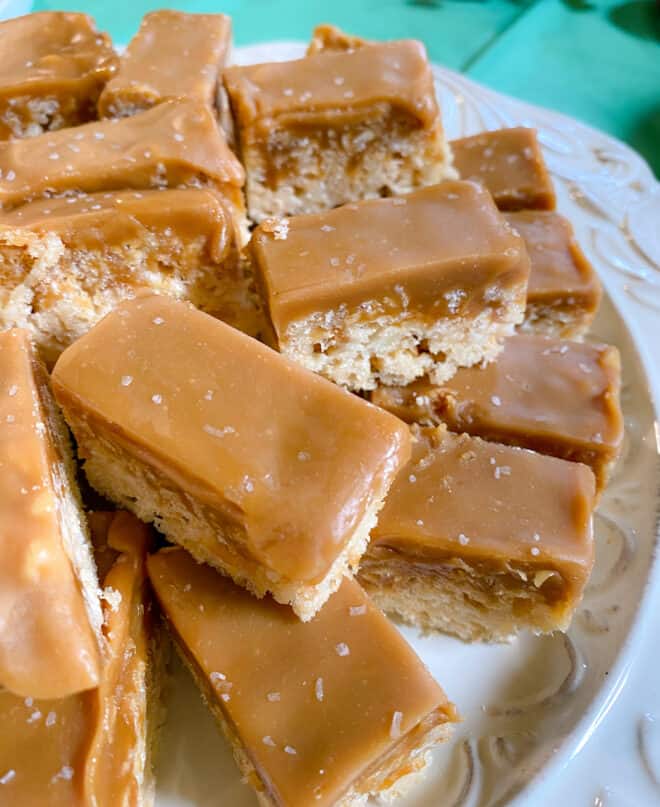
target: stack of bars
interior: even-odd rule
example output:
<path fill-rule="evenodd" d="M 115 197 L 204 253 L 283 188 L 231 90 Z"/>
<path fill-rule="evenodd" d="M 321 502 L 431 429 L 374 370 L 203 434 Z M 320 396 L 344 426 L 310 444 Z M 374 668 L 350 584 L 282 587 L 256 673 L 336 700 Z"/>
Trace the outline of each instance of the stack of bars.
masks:
<path fill-rule="evenodd" d="M 37 13 L 0 24 L 0 360 L 0 803 L 20 805 L 150 805 L 154 798 L 153 761 L 169 635 L 230 744 L 242 776 L 269 807 L 354 807 L 404 793 L 460 718 L 438 683 L 384 614 L 468 641 L 508 641 L 524 630 L 543 633 L 567 630 L 595 562 L 591 515 L 618 459 L 622 438 L 619 355 L 614 347 L 582 341 L 600 305 L 600 285 L 569 224 L 555 210 L 555 195 L 535 131 L 524 128 L 492 131 L 447 143 L 424 48 L 416 41 L 372 42 L 320 25 L 304 59 L 228 68 L 232 24 L 224 14 L 148 13 L 121 59 L 85 14 Z M 81 468 L 96 508 L 88 510 L 77 485 Z"/>

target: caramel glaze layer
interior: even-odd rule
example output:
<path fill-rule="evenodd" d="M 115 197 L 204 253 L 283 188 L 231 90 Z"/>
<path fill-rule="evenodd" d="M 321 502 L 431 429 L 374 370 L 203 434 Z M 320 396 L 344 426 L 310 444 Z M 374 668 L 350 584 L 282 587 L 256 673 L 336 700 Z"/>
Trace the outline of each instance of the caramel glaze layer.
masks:
<path fill-rule="evenodd" d="M 209 509 L 209 517 L 233 524 L 242 537 L 240 551 L 253 561 L 288 580 L 315 583 L 322 580 L 370 506 L 374 490 L 389 482 L 409 456 L 409 436 L 402 422 L 306 370 L 232 328 L 188 306 L 163 297 L 147 296 L 121 305 L 62 354 L 53 372 L 54 390 L 68 417 L 110 434 L 134 456 L 164 474 L 187 495 Z M 216 551 L 223 558 L 223 544 L 218 540 Z"/>
<path fill-rule="evenodd" d="M 594 476 L 588 467 L 514 447 L 488 443 L 478 438 L 450 433 L 440 428 L 417 429 L 411 462 L 397 477 L 372 535 L 372 541 L 368 554 L 389 548 L 415 562 L 453 564 L 458 558 L 488 574 L 509 571 L 533 575 L 536 571 L 553 572 L 540 588 L 550 599 L 571 600 L 579 595 L 591 571 L 594 553 L 591 519 L 595 494 Z"/>
<path fill-rule="evenodd" d="M 38 198 L 67 195 L 83 192 L 168 187 L 211 185 L 234 199 L 245 181 L 242 167 L 227 145 L 210 109 L 200 102 L 170 101 L 130 118 L 101 121 L 24 140 L 0 144 L 0 206 L 5 210 Z"/>
<path fill-rule="evenodd" d="M 0 25 L 0 108 L 23 115 L 19 107 L 26 106 L 30 99 L 56 100 L 64 107 L 60 110 L 66 113 L 66 106 L 73 97 L 76 104 L 75 123 L 95 119 L 96 101 L 103 86 L 115 72 L 118 61 L 108 36 L 97 31 L 92 18 L 84 14 L 57 12 L 43 12 L 3 21 Z M 0 139 L 10 137 L 13 131 L 5 122 L 0 127 Z"/>
<path fill-rule="evenodd" d="M 535 211 L 520 211 L 506 215 L 508 222 L 524 238 L 530 258 L 531 266 L 528 290 L 528 303 L 539 305 L 555 305 L 562 304 L 568 308 L 574 307 L 595 316 L 603 293 L 599 279 L 574 238 L 573 229 L 567 220 L 555 212 Z"/>
<path fill-rule="evenodd" d="M 231 45 L 231 19 L 223 14 L 188 14 L 178 11 L 162 9 L 145 15 L 139 29 L 122 58 L 118 73 L 106 86 L 99 100 L 99 117 L 113 117 L 147 109 L 165 100 L 184 98 L 198 100 L 210 106 L 215 106 L 219 74 L 226 61 Z M 181 68 L 182 59 L 185 63 L 185 69 Z M 132 107 L 133 112 L 125 111 Z"/>
<path fill-rule="evenodd" d="M 434 714 L 439 725 L 457 720 L 456 711 L 418 658 L 355 582 L 347 579 L 310 623 L 299 622 L 288 608 L 276 604 L 268 597 L 258 600 L 206 566 L 196 564 L 184 550 L 170 548 L 148 558 L 149 573 L 154 590 L 178 643 L 209 695 L 212 711 L 220 711 L 235 744 L 245 752 L 258 777 L 257 789 L 264 791 L 275 806 L 300 807 L 333 805 L 425 719 Z"/>
<path fill-rule="evenodd" d="M 90 625 L 82 594 L 64 546 L 65 512 L 60 512 L 64 472 L 57 439 L 52 432 L 44 396 L 49 395 L 45 372 L 37 360 L 26 331 L 14 329 L 0 335 L 0 685 L 20 695 L 38 697 L 60 697 L 96 686 L 99 679 L 100 662 L 98 642 Z"/>
<path fill-rule="evenodd" d="M 269 221 L 257 227 L 250 246 L 257 280 L 277 338 L 283 338 L 289 323 L 321 309 L 377 302 L 372 315 L 407 311 L 412 316 L 436 319 L 444 316 L 473 317 L 485 308 L 501 306 L 502 296 L 518 289 L 524 296 L 530 263 L 522 239 L 509 228 L 487 192 L 474 183 L 449 181 L 402 196 L 349 204 L 321 214 L 297 216 L 280 223 L 284 236 Z"/>
<path fill-rule="evenodd" d="M 430 127 L 436 123 L 438 114 L 432 75 L 423 45 L 413 39 L 377 44 L 350 52 L 323 52 L 300 60 L 229 68 L 224 71 L 224 81 L 244 139 L 260 139 L 275 128 L 298 126 L 338 126 L 365 119 L 375 107 L 386 104 L 407 114 L 422 127 Z"/>
<path fill-rule="evenodd" d="M 462 179 L 469 179 L 482 183 L 492 195 L 498 207 L 503 210 L 537 209 L 554 210 L 556 200 L 553 185 L 534 129 L 520 127 L 485 132 L 481 134 L 452 141 L 451 146 L 454 158 L 454 164 Z"/>
<path fill-rule="evenodd" d="M 619 401 L 620 383 L 620 361 L 618 351 L 612 346 L 558 340 L 529 335 L 517 335 L 508 339 L 497 359 L 484 367 L 462 368 L 448 381 L 436 386 L 425 379 L 404 387 L 383 387 L 371 393 L 371 401 L 410 423 L 446 424 L 451 431 L 464 432 L 490 440 L 520 446 L 569 460 L 577 460 L 593 466 L 601 489 L 605 481 L 599 471 L 601 461 L 611 462 L 619 455 L 623 437 L 623 420 Z"/>
<path fill-rule="evenodd" d="M 0 695 L 0 803 L 24 807 L 111 807 L 142 804 L 140 795 L 143 791 L 144 743 L 146 713 L 145 670 L 148 660 L 153 618 L 145 580 L 145 560 L 149 537 L 148 529 L 127 513 L 92 514 L 90 521 L 104 587 L 104 631 L 107 641 L 107 654 L 99 688 L 60 699 L 43 700 L 18 697 L 5 690 Z"/>
<path fill-rule="evenodd" d="M 235 240 L 232 218 L 220 194 L 207 189 L 164 190 L 98 192 L 94 194 L 81 194 L 75 197 L 40 200 L 22 206 L 4 214 L 0 220 L 0 231 L 22 229 L 42 234 L 55 233 L 70 249 L 97 250 L 143 239 L 145 228 L 161 231 L 170 226 L 173 234 L 186 241 L 202 236 L 207 239 L 210 259 L 217 263 L 223 262 Z"/>

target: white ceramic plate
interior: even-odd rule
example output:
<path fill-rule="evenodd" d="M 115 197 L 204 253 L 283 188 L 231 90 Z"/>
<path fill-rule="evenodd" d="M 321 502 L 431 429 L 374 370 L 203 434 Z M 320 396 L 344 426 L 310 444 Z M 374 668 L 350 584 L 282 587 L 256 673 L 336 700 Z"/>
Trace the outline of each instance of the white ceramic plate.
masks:
<path fill-rule="evenodd" d="M 466 645 L 447 637 L 423 637 L 407 627 L 401 630 L 465 716 L 452 742 L 437 752 L 427 776 L 400 805 L 404 807 L 460 807 L 563 804 L 567 807 L 649 807 L 660 804 L 660 675 L 653 666 L 660 665 L 660 562 L 655 556 L 658 528 L 660 433 L 652 401 L 660 399 L 660 187 L 643 161 L 625 145 L 570 119 L 494 93 L 442 68 L 436 68 L 437 89 L 448 137 L 453 138 L 503 126 L 522 125 L 537 127 L 557 188 L 560 210 L 572 221 L 579 239 L 603 280 L 608 293 L 592 335 L 620 347 L 624 367 L 623 402 L 627 429 L 624 455 L 596 515 L 597 564 L 589 588 L 568 635 L 524 636 L 505 646 Z M 158 769 L 158 807 L 256 807 L 256 796 L 242 783 L 229 751 L 186 673 L 176 668 Z M 235 60 L 242 64 L 295 58 L 303 54 L 301 44 L 277 43 L 237 49 Z"/>

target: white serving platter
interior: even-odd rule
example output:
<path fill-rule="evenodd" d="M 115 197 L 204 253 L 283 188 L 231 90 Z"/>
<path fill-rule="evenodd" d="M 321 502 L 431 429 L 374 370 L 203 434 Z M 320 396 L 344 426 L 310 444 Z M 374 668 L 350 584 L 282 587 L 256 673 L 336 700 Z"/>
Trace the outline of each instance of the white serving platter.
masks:
<path fill-rule="evenodd" d="M 607 293 L 592 336 L 620 347 L 623 365 L 623 403 L 626 425 L 625 452 L 595 517 L 597 563 L 590 586 L 568 634 L 546 637 L 524 636 L 504 646 L 467 645 L 447 637 L 425 637 L 406 627 L 401 630 L 457 705 L 464 718 L 451 743 L 437 751 L 425 779 L 397 804 L 401 807 L 494 807 L 498 805 L 584 807 L 652 807 L 660 804 L 660 564 L 657 554 L 660 495 L 660 429 L 657 422 L 660 386 L 660 186 L 645 163 L 627 146 L 574 120 L 495 93 L 443 68 L 435 67 L 437 91 L 448 136 L 453 138 L 503 126 L 524 125 L 537 128 L 557 189 L 559 210 L 572 221 L 580 242 L 602 277 Z M 157 807 L 256 807 L 257 800 L 234 766 L 229 748 L 216 729 L 188 675 L 175 663 L 158 763 Z M 296 58 L 303 54 L 303 44 L 282 42 L 236 49 L 235 62 L 243 64 Z"/>

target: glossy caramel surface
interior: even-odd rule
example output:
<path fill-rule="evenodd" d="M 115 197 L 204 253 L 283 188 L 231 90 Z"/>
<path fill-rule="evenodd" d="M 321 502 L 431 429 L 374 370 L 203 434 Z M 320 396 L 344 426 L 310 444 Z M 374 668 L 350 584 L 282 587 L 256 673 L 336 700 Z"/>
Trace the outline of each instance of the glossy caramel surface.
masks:
<path fill-rule="evenodd" d="M 454 158 L 454 164 L 462 179 L 469 179 L 482 183 L 492 195 L 498 207 L 502 210 L 541 209 L 550 210 L 555 208 L 555 193 L 537 137 L 536 130 L 522 127 L 484 132 L 477 135 L 452 141 L 451 146 Z"/>
<path fill-rule="evenodd" d="M 399 420 L 304 369 L 220 321 L 166 297 L 146 296 L 123 304 L 62 354 L 52 374 L 57 398 L 76 417 L 110 431 L 141 461 L 162 471 L 189 496 L 234 522 L 245 533 L 241 550 L 262 565 L 291 581 L 315 581 L 323 578 L 373 501 L 374 491 L 388 484 L 409 455 L 409 432 Z"/>
<path fill-rule="evenodd" d="M 244 181 L 243 168 L 228 147 L 210 109 L 200 102 L 171 101 L 129 118 L 100 121 L 13 142 L 0 143 L 0 205 L 4 210 L 34 199 L 74 193 L 206 184 L 239 187 Z"/>
<path fill-rule="evenodd" d="M 146 109 L 165 100 L 178 98 L 195 99 L 214 107 L 219 74 L 229 53 L 231 42 L 231 19 L 223 14 L 189 14 L 174 10 L 162 9 L 145 15 L 137 33 L 130 42 L 122 58 L 117 75 L 108 83 L 99 100 L 99 113 L 101 117 L 111 117 L 122 112 L 122 106 L 134 105 L 136 109 Z"/>
<path fill-rule="evenodd" d="M 98 641 L 90 624 L 80 588 L 64 545 L 66 530 L 63 520 L 67 516 L 61 510 L 62 458 L 51 430 L 44 402 L 46 375 L 36 359 L 27 331 L 15 329 L 0 334 L 0 685 L 19 695 L 38 697 L 60 697 L 96 686 L 99 680 L 100 662 Z"/>
<path fill-rule="evenodd" d="M 456 720 L 454 708 L 405 641 L 355 582 L 347 579 L 312 621 L 302 624 L 287 607 L 275 604 L 269 597 L 258 600 L 207 566 L 197 564 L 183 549 L 166 549 L 148 559 L 149 574 L 156 595 L 179 644 L 211 695 L 211 709 L 220 711 L 249 758 L 274 804 L 290 807 L 331 806 L 379 759 L 431 712 L 438 711 L 441 723 Z"/>

